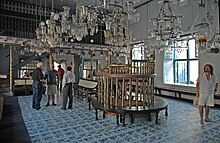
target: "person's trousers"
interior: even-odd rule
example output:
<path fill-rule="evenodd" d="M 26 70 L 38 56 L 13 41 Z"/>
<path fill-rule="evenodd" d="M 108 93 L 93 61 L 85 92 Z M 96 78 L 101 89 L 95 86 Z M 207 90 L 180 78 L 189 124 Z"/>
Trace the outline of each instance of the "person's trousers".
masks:
<path fill-rule="evenodd" d="M 32 108 L 39 108 L 40 107 L 40 103 L 42 98 L 42 90 L 43 86 L 41 82 L 33 82 L 32 86 L 33 92 L 32 104 Z"/>
<path fill-rule="evenodd" d="M 61 93 L 62 89 L 62 79 L 59 79 L 59 86 L 58 84 L 59 87 L 58 88 Z"/>
<path fill-rule="evenodd" d="M 63 94 L 63 104 L 62 108 L 64 108 L 65 110 L 67 103 L 69 97 L 69 101 L 68 108 L 72 108 L 73 97 L 72 92 L 72 83 L 67 83 L 64 87 L 62 92 Z"/>

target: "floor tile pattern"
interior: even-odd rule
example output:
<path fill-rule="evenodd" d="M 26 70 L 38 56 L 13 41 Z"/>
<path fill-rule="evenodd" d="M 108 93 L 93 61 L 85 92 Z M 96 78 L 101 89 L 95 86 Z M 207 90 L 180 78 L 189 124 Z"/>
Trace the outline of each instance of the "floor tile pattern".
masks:
<path fill-rule="evenodd" d="M 33 143 L 105 143 L 149 143 L 147 142 L 156 143 L 220 143 L 220 109 L 213 108 L 210 113 L 210 117 L 214 122 L 204 124 L 202 127 L 199 122 L 199 116 L 198 109 L 194 107 L 189 103 L 179 101 L 171 99 L 166 99 L 168 103 L 168 117 L 164 116 L 164 112 L 160 112 L 159 117 L 159 124 L 155 124 L 154 116 L 151 122 L 144 120 L 136 120 L 134 124 L 130 124 L 130 122 L 126 122 L 126 127 L 122 127 L 122 125 L 117 126 L 114 118 L 110 118 L 102 119 L 102 113 L 99 112 L 100 119 L 95 121 L 95 114 L 94 110 L 89 110 L 87 102 L 77 98 L 74 98 L 73 109 L 61 110 L 61 97 L 57 98 L 57 106 L 53 106 L 45 107 L 46 101 L 46 96 L 43 96 L 42 102 L 42 107 L 39 111 L 31 109 L 31 102 L 32 96 L 21 96 L 19 99 L 19 103 L 21 108 L 24 121 Z"/>

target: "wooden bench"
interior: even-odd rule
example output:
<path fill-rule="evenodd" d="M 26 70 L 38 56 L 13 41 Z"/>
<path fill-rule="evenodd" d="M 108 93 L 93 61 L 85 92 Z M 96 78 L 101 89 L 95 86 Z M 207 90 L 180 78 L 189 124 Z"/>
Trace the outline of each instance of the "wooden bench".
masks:
<path fill-rule="evenodd" d="M 188 95 L 194 97 L 196 96 L 196 91 L 188 91 L 184 89 L 180 90 L 181 89 L 173 89 L 169 88 L 168 90 L 168 88 L 158 87 L 154 87 L 155 91 L 155 95 L 164 96 L 178 98 L 178 99 L 192 101 L 193 99 L 194 98 L 189 99 L 183 98 L 182 94 L 183 95 Z M 165 91 L 174 93 L 174 96 L 170 96 L 169 94 L 169 96 L 162 93 L 162 91 Z M 219 100 L 220 99 L 220 95 L 219 94 L 215 94 L 214 97 L 215 100 Z M 220 106 L 219 104 L 215 104 L 215 105 Z"/>
<path fill-rule="evenodd" d="M 155 94 L 162 95 L 162 94 L 161 90 L 162 91 L 174 92 L 174 96 L 178 98 L 182 98 L 182 94 L 190 95 L 195 96 L 196 96 L 196 92 L 189 91 L 185 90 L 171 89 L 158 87 L 154 87 L 155 91 Z"/>
<path fill-rule="evenodd" d="M 91 101 L 89 97 L 91 97 L 91 95 L 95 95 L 96 97 L 97 93 L 97 88 L 98 82 L 94 80 L 81 78 L 79 81 L 79 83 L 78 83 L 76 88 L 74 88 L 75 90 L 75 94 L 77 94 L 79 99 L 80 95 L 81 96 L 83 101 L 83 98 L 87 98 L 89 103 L 89 110 L 91 109 L 90 105 L 92 104 L 90 103 Z"/>
<path fill-rule="evenodd" d="M 31 95 L 32 93 L 32 86 L 33 80 L 28 78 L 16 78 L 18 79 L 14 79 L 14 88 L 13 92 L 15 96 L 18 95 L 16 96 L 21 95 Z"/>

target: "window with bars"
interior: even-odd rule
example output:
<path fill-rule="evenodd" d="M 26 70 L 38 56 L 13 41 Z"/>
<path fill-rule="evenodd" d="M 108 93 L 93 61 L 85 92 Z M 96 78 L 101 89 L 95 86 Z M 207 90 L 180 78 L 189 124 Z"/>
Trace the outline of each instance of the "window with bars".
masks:
<path fill-rule="evenodd" d="M 191 40 L 186 40 L 178 41 L 174 42 L 171 46 L 171 50 L 165 51 L 164 54 L 164 68 L 163 73 L 164 79 L 164 83 L 170 83 L 168 84 L 177 83 L 191 85 L 195 85 L 198 75 L 198 54 L 196 48 L 195 40 L 193 39 L 189 39 Z"/>
<path fill-rule="evenodd" d="M 89 78 L 90 76 L 91 64 L 90 60 L 84 60 L 83 65 L 83 78 Z M 94 77 L 95 71 L 97 71 L 98 67 L 98 61 L 97 60 L 93 60 L 93 64 L 92 62 L 93 66 L 92 64 L 93 75 Z"/>
<path fill-rule="evenodd" d="M 30 76 L 31 71 L 32 73 L 33 71 L 36 67 L 37 63 L 41 61 L 40 59 L 35 59 L 37 60 L 34 60 L 28 64 L 26 64 L 26 65 L 21 67 L 19 71 L 19 78 L 25 78 L 26 76 L 25 72 L 26 74 L 27 72 Z M 26 59 L 20 59 L 20 63 L 24 61 Z"/>

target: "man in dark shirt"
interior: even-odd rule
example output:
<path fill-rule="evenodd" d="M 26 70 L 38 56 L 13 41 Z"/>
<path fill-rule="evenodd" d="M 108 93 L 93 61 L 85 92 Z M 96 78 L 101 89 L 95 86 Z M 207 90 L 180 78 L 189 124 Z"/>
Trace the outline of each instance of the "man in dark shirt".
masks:
<path fill-rule="evenodd" d="M 33 80 L 32 89 L 33 87 L 33 93 L 32 104 L 32 108 L 38 110 L 41 108 L 40 105 L 40 104 L 42 97 L 43 87 L 43 83 L 41 82 L 44 82 L 44 76 L 42 72 L 43 68 L 44 68 L 44 64 L 42 62 L 38 62 L 40 63 L 37 63 L 37 67 L 33 72 L 32 78 Z"/>
<path fill-rule="evenodd" d="M 47 81 L 47 89 L 48 101 L 46 105 L 46 106 L 50 106 L 50 101 L 52 95 L 52 105 L 56 106 L 55 101 L 55 96 L 57 93 L 57 87 L 58 73 L 55 69 L 54 71 L 54 65 L 50 65 L 50 70 L 45 73 L 45 78 Z"/>

